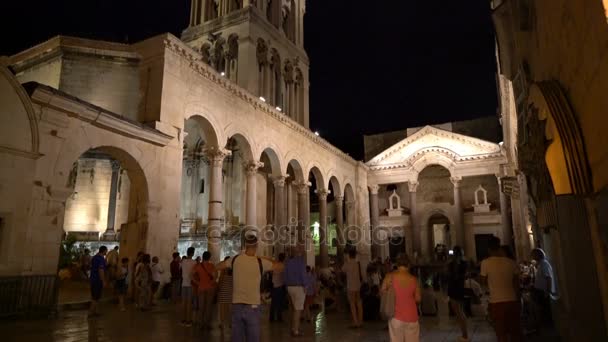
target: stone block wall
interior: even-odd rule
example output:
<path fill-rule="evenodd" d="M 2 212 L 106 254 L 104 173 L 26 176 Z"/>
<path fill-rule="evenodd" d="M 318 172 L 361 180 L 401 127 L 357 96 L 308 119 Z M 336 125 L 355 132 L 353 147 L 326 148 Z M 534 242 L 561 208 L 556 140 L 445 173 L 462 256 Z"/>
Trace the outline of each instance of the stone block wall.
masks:
<path fill-rule="evenodd" d="M 67 55 L 62 60 L 60 90 L 115 113 L 122 115 L 132 120 L 141 121 L 138 114 L 140 100 L 144 94 L 140 94 L 140 83 L 138 65 L 134 62 L 118 60 L 107 60 L 99 58 L 76 56 Z"/>

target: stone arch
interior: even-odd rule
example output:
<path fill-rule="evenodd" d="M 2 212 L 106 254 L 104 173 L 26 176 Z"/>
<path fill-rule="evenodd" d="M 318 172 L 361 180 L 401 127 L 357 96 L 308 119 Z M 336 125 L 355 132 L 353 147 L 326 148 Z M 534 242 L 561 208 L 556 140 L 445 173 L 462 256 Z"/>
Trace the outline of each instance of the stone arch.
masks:
<path fill-rule="evenodd" d="M 206 139 L 205 141 L 205 145 L 210 147 L 219 148 L 227 139 L 222 133 L 221 127 L 215 119 L 208 115 L 192 114 L 194 115 L 186 116 L 185 121 L 191 120 L 197 123 Z"/>
<path fill-rule="evenodd" d="M 55 184 L 64 186 L 69 189 L 74 190 L 70 186 L 70 180 L 72 173 L 74 163 L 83 156 L 86 152 L 93 151 L 102 153 L 119 162 L 121 169 L 126 170 L 130 183 L 127 221 L 122 227 L 120 235 L 121 254 L 131 258 L 135 256 L 138 251 L 145 250 L 148 239 L 148 211 L 151 204 L 148 179 L 141 162 L 135 155 L 136 149 L 129 148 L 128 146 L 121 147 L 109 145 L 102 145 L 93 147 L 85 146 L 77 151 L 66 151 L 67 153 L 59 153 L 61 160 L 58 164 L 59 169 L 54 180 Z"/>
<path fill-rule="evenodd" d="M 270 162 L 270 165 L 267 165 L 271 171 L 272 176 L 280 176 L 284 174 L 283 169 L 283 164 L 279 156 L 281 154 L 277 152 L 277 147 L 273 144 L 266 144 L 261 146 L 267 146 L 262 149 L 258 154 L 261 161 L 262 155 L 266 155 Z"/>
<path fill-rule="evenodd" d="M 337 177 L 330 171 L 329 175 L 329 179 L 327 189 L 329 189 L 329 185 L 331 184 L 332 189 L 334 193 L 334 196 L 338 197 L 342 196 L 343 192 L 342 191 L 341 185 Z"/>
<path fill-rule="evenodd" d="M 315 179 L 315 184 L 317 189 L 326 189 L 326 184 L 328 184 L 325 180 L 324 174 L 321 170 L 317 163 L 312 162 L 308 164 L 307 170 L 308 170 L 305 174 L 307 175 L 312 174 Z"/>
<path fill-rule="evenodd" d="M 296 159 L 292 159 L 287 163 L 286 174 L 288 174 L 288 170 L 290 166 L 292 168 L 294 173 L 295 181 L 303 181 L 306 179 L 305 176 L 304 171 L 302 167 L 300 162 Z"/>
<path fill-rule="evenodd" d="M 11 72 L 4 66 L 5 62 L 4 57 L 0 62 L 0 109 L 1 113 L 0 118 L 0 149 L 30 154 L 34 156 L 38 156 L 39 150 L 39 135 L 37 122 L 32 104 L 30 98 L 25 90 Z"/>
<path fill-rule="evenodd" d="M 414 181 L 417 181 L 420 173 L 429 166 L 434 165 L 439 165 L 443 167 L 449 171 L 451 176 L 455 176 L 456 170 L 456 165 L 453 157 L 455 153 L 446 149 L 435 149 L 428 151 L 422 151 L 418 153 L 413 157 L 411 161 L 412 167 L 414 174 Z"/>
<path fill-rule="evenodd" d="M 255 153 L 253 148 L 254 144 L 249 135 L 246 131 L 238 129 L 234 125 L 230 125 L 227 129 L 224 134 L 227 137 L 226 142 L 226 149 L 230 150 L 236 146 L 228 146 L 235 143 L 238 145 L 238 150 L 246 161 L 250 161 L 254 160 Z"/>
<path fill-rule="evenodd" d="M 544 134 L 548 142 L 544 157 L 553 185 L 556 194 L 589 194 L 594 192 L 593 180 L 582 131 L 567 99 L 559 84 L 554 81 L 544 81 L 532 85 L 529 91 L 528 103 L 529 109 L 536 112 L 538 120 L 544 123 Z"/>

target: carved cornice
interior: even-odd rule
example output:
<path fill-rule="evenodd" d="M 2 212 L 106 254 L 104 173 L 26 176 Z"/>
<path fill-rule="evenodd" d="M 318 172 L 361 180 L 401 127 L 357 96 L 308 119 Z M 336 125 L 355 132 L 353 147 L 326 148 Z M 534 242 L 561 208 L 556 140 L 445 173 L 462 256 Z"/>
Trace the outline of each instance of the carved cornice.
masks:
<path fill-rule="evenodd" d="M 296 133 L 302 135 L 310 141 L 314 143 L 347 162 L 353 165 L 357 165 L 357 161 L 337 148 L 332 145 L 324 139 L 316 135 L 311 131 L 290 118 L 270 105 L 259 100 L 259 97 L 255 96 L 218 73 L 211 67 L 207 65 L 201 60 L 202 56 L 197 52 L 178 39 L 172 36 L 168 36 L 164 41 L 165 46 L 168 50 L 185 59 L 189 62 L 189 67 L 203 77 L 221 87 L 235 96 L 241 99 L 250 105 L 256 110 L 266 113 L 274 119 L 287 126 Z"/>
<path fill-rule="evenodd" d="M 417 188 L 419 184 L 419 182 L 415 181 L 408 181 L 408 190 L 410 193 L 415 192 L 417 192 Z"/>
<path fill-rule="evenodd" d="M 377 166 L 383 161 L 403 150 L 407 146 L 415 142 L 428 135 L 433 135 L 442 138 L 458 141 L 462 143 L 480 148 L 489 152 L 476 155 L 460 156 L 447 148 L 436 146 L 423 149 L 408 157 L 409 160 L 422 153 L 435 152 L 439 152 L 447 154 L 452 154 L 455 159 L 469 160 L 482 159 L 498 155 L 502 155 L 501 150 L 499 145 L 494 143 L 475 138 L 452 132 L 447 131 L 430 126 L 425 127 L 394 145 L 378 155 L 368 162 L 367 165 L 373 168 Z"/>
<path fill-rule="evenodd" d="M 405 169 L 412 168 L 416 161 L 428 154 L 439 154 L 444 156 L 456 163 L 472 162 L 479 161 L 496 161 L 502 163 L 506 161 L 504 155 L 500 152 L 484 154 L 461 156 L 454 152 L 446 148 L 438 147 L 427 147 L 419 150 L 411 155 L 409 158 L 402 162 L 390 164 L 378 165 L 370 165 L 369 169 L 373 171 L 380 170 Z"/>
<path fill-rule="evenodd" d="M 104 109 L 52 88 L 41 84 L 32 83 L 28 83 L 28 85 L 35 88 L 32 92 L 31 96 L 32 102 L 37 104 L 44 108 L 50 108 L 91 124 L 98 127 L 109 129 L 123 135 L 160 146 L 166 146 L 175 138 L 152 128 L 148 127 L 143 124 L 108 111 Z"/>

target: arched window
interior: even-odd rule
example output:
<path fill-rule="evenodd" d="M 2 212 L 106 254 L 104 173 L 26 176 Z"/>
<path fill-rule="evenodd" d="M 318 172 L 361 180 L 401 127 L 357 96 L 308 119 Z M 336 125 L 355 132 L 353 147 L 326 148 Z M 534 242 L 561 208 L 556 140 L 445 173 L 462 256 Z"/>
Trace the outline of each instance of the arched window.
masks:
<path fill-rule="evenodd" d="M 287 38 L 291 41 L 295 43 L 296 29 L 296 21 L 297 9 L 294 0 L 288 0 L 283 2 L 281 14 L 281 27 Z"/>
<path fill-rule="evenodd" d="M 286 60 L 284 65 L 283 72 L 285 91 L 284 99 L 283 103 L 284 107 L 284 112 L 289 116 L 293 118 L 295 109 L 294 102 L 295 97 L 294 90 L 294 68 L 292 63 L 290 60 Z"/>
<path fill-rule="evenodd" d="M 223 37 L 218 37 L 216 41 L 215 40 L 215 45 L 213 54 L 212 65 L 219 73 L 226 72 L 226 64 L 225 47 L 226 43 Z"/>
<path fill-rule="evenodd" d="M 268 98 L 268 94 L 266 90 L 269 82 L 267 68 L 268 70 L 268 48 L 265 42 L 262 38 L 258 38 L 256 49 L 256 54 L 258 66 L 258 95 L 262 97 Z"/>
<path fill-rule="evenodd" d="M 271 73 L 270 102 L 274 105 L 280 107 L 282 106 L 282 101 L 283 97 L 282 88 L 281 75 L 282 71 L 281 64 L 281 59 L 276 49 L 272 49 L 271 55 L 270 68 Z"/>
<path fill-rule="evenodd" d="M 227 77 L 232 81 L 236 83 L 238 78 L 238 65 L 239 45 L 238 36 L 235 34 L 229 35 L 226 54 L 226 59 L 228 62 L 226 73 L 226 77 Z"/>
<path fill-rule="evenodd" d="M 304 106 L 305 100 L 304 98 L 305 94 L 304 77 L 302 72 L 300 68 L 296 68 L 295 75 L 295 84 L 294 89 L 295 97 L 295 101 L 294 106 L 295 104 L 294 112 L 293 116 L 296 121 L 304 125 Z"/>

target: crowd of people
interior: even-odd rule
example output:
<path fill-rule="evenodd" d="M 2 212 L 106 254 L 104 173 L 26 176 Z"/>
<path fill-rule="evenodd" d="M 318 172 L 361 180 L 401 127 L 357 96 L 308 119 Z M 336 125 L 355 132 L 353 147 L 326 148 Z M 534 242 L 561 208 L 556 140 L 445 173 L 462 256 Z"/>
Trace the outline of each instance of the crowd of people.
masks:
<path fill-rule="evenodd" d="M 303 336 L 302 325 L 314 320 L 314 309 L 350 311 L 352 329 L 361 329 L 365 321 L 388 319 L 388 328 L 391 341 L 418 341 L 420 333 L 419 315 L 438 315 L 441 294 L 447 295 L 450 310 L 459 324 L 461 334 L 459 341 L 469 341 L 468 319 L 472 314 L 471 306 L 482 304 L 481 298 L 489 294 L 487 311 L 499 341 L 522 341 L 521 312 L 535 312 L 529 315 L 539 325 L 550 321 L 550 296 L 555 294 L 553 271 L 542 250 L 536 248 L 532 253 L 532 262 L 518 265 L 500 244 L 499 238 L 492 238 L 489 244 L 489 256 L 477 267 L 466 260 L 460 247 L 455 246 L 439 271 L 425 275 L 404 253 L 396 258 L 378 259 L 363 267 L 354 248 L 347 251 L 346 261 L 333 263 L 332 267 L 317 271 L 307 264 L 303 246 L 294 246 L 279 254 L 276 260 L 257 255 L 257 236 L 248 234 L 244 240 L 244 249 L 240 254 L 227 257 L 216 265 L 212 261 L 212 254 L 207 251 L 195 259 L 195 248 L 189 247 L 185 256 L 173 252 L 170 267 L 170 282 L 163 284 L 164 270 L 157 257 L 141 252 L 132 262 L 127 258 L 119 258 L 118 247 L 110 251 L 103 245 L 90 260 L 90 272 L 91 296 L 90 317 L 98 316 L 98 303 L 104 289 L 113 285 L 120 311 L 126 311 L 125 301 L 128 294 L 139 310 L 145 311 L 155 304 L 155 298 L 159 296 L 181 307 L 180 324 L 186 327 L 194 326 L 205 331 L 210 331 L 215 311 L 219 312 L 219 327 L 224 338 L 230 332 L 233 341 L 259 341 L 262 308 L 269 303 L 269 322 L 288 322 L 293 337 Z M 390 314 L 381 302 L 382 297 L 391 298 Z M 529 301 L 522 301 L 522 292 L 527 292 Z M 285 320 L 286 310 L 291 316 Z M 522 304 L 530 310 L 522 310 Z"/>

